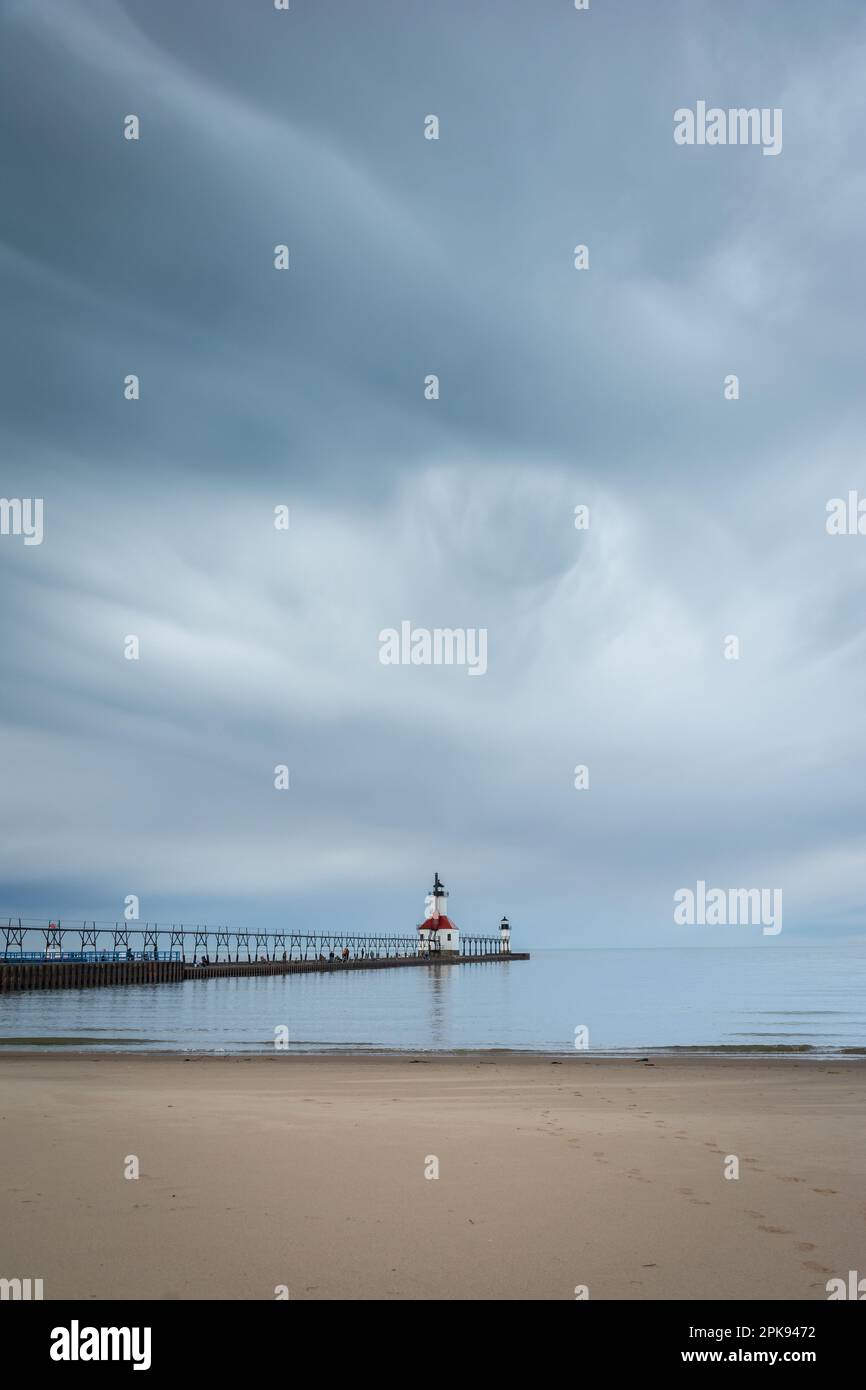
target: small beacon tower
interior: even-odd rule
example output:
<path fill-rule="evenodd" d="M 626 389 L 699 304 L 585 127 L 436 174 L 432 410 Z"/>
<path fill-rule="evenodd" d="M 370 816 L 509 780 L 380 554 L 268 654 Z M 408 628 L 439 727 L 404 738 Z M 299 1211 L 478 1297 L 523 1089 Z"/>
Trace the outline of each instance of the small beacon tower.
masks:
<path fill-rule="evenodd" d="M 510 925 L 507 917 L 503 916 L 500 923 L 500 933 L 501 953 L 510 953 Z"/>
<path fill-rule="evenodd" d="M 419 926 L 419 954 L 424 955 L 433 954 L 454 955 L 459 954 L 459 931 L 446 912 L 448 895 L 436 872 L 432 889 L 425 899 L 425 919 Z"/>

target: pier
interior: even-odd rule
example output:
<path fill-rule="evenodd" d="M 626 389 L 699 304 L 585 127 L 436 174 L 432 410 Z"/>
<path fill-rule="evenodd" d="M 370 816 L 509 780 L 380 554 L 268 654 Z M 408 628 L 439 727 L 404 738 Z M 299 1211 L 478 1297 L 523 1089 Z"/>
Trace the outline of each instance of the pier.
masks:
<path fill-rule="evenodd" d="M 226 977 L 323 973 L 406 967 L 441 967 L 480 963 L 501 963 L 529 959 L 529 953 L 511 951 L 509 940 L 491 936 L 460 936 L 458 950 L 444 950 L 417 936 L 315 934 L 291 931 L 266 933 L 200 925 L 35 921 L 9 917 L 0 928 L 0 992 L 170 983 Z"/>

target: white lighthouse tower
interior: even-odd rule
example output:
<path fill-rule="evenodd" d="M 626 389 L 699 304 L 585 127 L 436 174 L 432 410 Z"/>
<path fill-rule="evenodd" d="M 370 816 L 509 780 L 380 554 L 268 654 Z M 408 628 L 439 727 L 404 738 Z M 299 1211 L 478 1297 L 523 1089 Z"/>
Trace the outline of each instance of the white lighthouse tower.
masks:
<path fill-rule="evenodd" d="M 500 923 L 500 933 L 501 953 L 510 953 L 510 925 L 507 917 L 503 916 Z"/>
<path fill-rule="evenodd" d="M 419 951 L 420 955 L 437 954 L 459 954 L 459 931 L 446 912 L 448 894 L 436 872 L 432 889 L 425 899 L 425 919 L 419 926 Z"/>

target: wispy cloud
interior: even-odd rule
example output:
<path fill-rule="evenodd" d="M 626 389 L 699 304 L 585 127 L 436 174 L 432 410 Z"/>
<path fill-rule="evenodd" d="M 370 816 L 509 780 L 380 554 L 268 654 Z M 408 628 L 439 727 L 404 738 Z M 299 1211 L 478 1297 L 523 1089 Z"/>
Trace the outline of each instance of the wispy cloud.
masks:
<path fill-rule="evenodd" d="M 3 650 L 1 907 L 112 916 L 133 891 L 150 918 L 194 904 L 196 917 L 326 920 L 362 897 L 367 926 L 411 922 L 431 867 L 447 872 L 463 917 L 507 910 L 539 941 L 672 941 L 672 889 L 697 878 L 784 885 L 786 933 L 860 930 L 864 654 L 859 622 L 866 565 L 858 538 L 831 540 L 824 531 L 824 503 L 863 481 L 859 137 L 864 96 L 854 73 L 866 39 L 863 17 L 845 7 L 821 28 L 822 65 L 812 62 L 809 32 L 770 14 L 732 21 L 719 47 L 714 7 L 683 6 L 681 46 L 662 46 L 647 7 L 630 7 L 630 43 L 599 14 L 576 44 L 567 13 L 532 20 L 516 4 L 495 36 L 496 65 L 444 63 L 436 33 L 425 46 L 387 7 L 345 12 L 352 52 L 318 11 L 254 21 L 237 8 L 62 3 L 3 7 L 0 114 L 11 159 L 0 228 L 0 277 L 10 332 L 2 364 L 4 495 L 45 497 L 44 545 L 1 544 Z M 719 101 L 785 106 L 785 150 L 777 160 L 692 162 L 671 141 L 672 110 L 700 94 L 682 87 L 697 55 Z M 377 633 L 402 622 L 489 630 L 489 673 L 477 682 L 446 668 L 383 668 Z M 456 0 L 437 19 L 480 53 L 488 30 Z M 444 136 L 433 149 L 421 137 L 426 112 L 439 112 Z M 143 119 L 139 146 L 120 137 L 128 110 Z M 292 247 L 289 275 L 271 269 L 274 244 Z M 591 244 L 590 272 L 572 270 L 572 246 Z M 291 766 L 291 791 L 273 791 L 274 764 Z M 591 766 L 591 791 L 573 790 L 574 764 Z M 140 375 L 141 400 L 123 401 L 123 376 Z M 726 373 L 741 376 L 741 400 L 723 400 Z M 740 636 L 740 662 L 722 659 L 726 634 Z M 292 507 L 288 533 L 271 524 L 277 503 Z M 423 379 L 440 375 L 441 399 L 424 401 Z M 576 504 L 591 507 L 590 530 L 573 529 Z M 141 660 L 122 659 L 128 633 L 140 637 Z"/>

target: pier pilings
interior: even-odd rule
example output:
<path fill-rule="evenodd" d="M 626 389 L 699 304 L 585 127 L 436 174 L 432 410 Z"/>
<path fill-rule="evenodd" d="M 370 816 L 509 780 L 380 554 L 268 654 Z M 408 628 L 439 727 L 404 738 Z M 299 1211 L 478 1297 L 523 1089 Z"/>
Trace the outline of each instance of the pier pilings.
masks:
<path fill-rule="evenodd" d="M 36 989 L 74 989 L 142 984 L 179 983 L 186 980 L 305 973 L 336 973 L 404 967 L 438 967 L 477 963 L 503 963 L 508 961 L 529 959 L 528 953 L 512 952 L 472 955 L 459 955 L 444 952 L 417 956 L 355 958 L 347 960 L 225 961 L 201 965 L 178 960 L 56 961 L 49 960 L 19 961 L 0 959 L 0 993 Z"/>
<path fill-rule="evenodd" d="M 149 960 L 81 961 L 28 961 L 0 960 L 0 993 L 14 991 L 37 989 L 87 988 L 122 985 L 180 982 L 184 979 L 182 961 Z"/>

